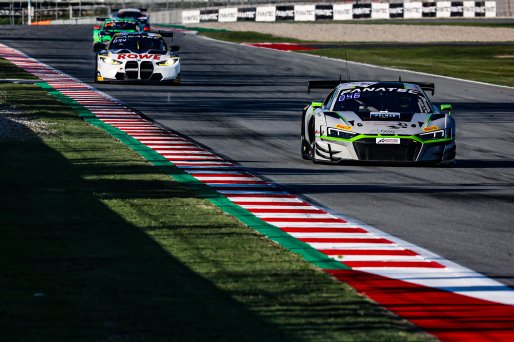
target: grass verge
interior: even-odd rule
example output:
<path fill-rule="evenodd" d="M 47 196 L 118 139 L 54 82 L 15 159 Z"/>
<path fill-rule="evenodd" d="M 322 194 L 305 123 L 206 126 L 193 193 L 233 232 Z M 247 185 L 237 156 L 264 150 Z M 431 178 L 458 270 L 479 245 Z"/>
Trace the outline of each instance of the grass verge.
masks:
<path fill-rule="evenodd" d="M 346 55 L 349 61 L 353 61 L 423 72 L 484 82 L 509 86 L 514 86 L 514 78 L 510 75 L 514 75 L 514 46 L 510 45 L 450 46 L 443 46 L 407 47 L 403 46 L 393 47 L 369 47 L 364 45 L 360 48 L 342 48 L 314 50 L 305 52 L 310 54 L 335 58 L 344 59 Z"/>
<path fill-rule="evenodd" d="M 404 45 L 392 46 L 388 43 L 386 47 L 375 43 L 364 43 L 357 48 L 353 42 L 348 48 L 322 48 L 318 50 L 300 51 L 304 53 L 341 59 L 347 56 L 348 60 L 358 62 L 422 72 L 509 86 L 514 86 L 514 78 L 510 75 L 514 75 L 514 45 L 493 44 L 487 45 L 431 45 L 427 43 L 424 47 Z M 238 43 L 277 42 L 300 42 L 308 44 L 308 42 L 278 37 L 266 34 L 251 32 L 228 32 L 204 32 L 200 34 L 216 39 Z"/>
<path fill-rule="evenodd" d="M 297 39 L 280 37 L 272 35 L 255 32 L 247 31 L 224 31 L 222 32 L 200 32 L 201 35 L 215 39 L 233 42 L 236 43 L 248 43 L 271 42 L 303 42 Z"/>
<path fill-rule="evenodd" d="M 322 273 L 296 255 L 286 251 L 201 199 L 187 186 L 176 182 L 104 132 L 83 122 L 73 111 L 35 85 L 1 85 L 2 107 L 22 112 L 29 111 L 49 129 L 47 133 L 36 135 L 23 126 L 25 140 L 14 136 L 0 141 L 0 187 L 2 191 L 0 198 L 0 266 L 2 270 L 0 285 L 0 325 L 3 337 L 10 341 L 93 341 L 116 340 L 130 341 L 209 340 L 245 341 L 408 340 L 430 340 L 429 336 Z M 0 116 L 4 127 L 18 125 Z M 0 78 L 14 78 L 1 68 Z"/>

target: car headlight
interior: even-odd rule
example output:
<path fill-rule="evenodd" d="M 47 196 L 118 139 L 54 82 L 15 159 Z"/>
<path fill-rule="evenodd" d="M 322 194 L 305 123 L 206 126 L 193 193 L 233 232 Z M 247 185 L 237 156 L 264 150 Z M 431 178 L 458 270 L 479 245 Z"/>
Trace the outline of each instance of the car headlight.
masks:
<path fill-rule="evenodd" d="M 333 137 L 341 138 L 345 139 L 349 139 L 358 134 L 350 132 L 349 132 L 341 130 L 335 128 L 329 127 L 327 130 L 328 136 Z"/>
<path fill-rule="evenodd" d="M 117 65 L 121 65 L 122 63 L 122 62 L 117 60 L 113 60 L 112 58 L 104 56 L 100 56 L 100 58 L 104 63 L 108 64 Z"/>
<path fill-rule="evenodd" d="M 175 64 L 178 63 L 179 59 L 178 57 L 171 57 L 166 60 L 155 63 L 160 66 L 170 66 Z"/>
<path fill-rule="evenodd" d="M 419 134 L 419 137 L 424 140 L 429 140 L 442 139 L 446 137 L 446 133 L 445 130 L 439 130 L 435 131 L 426 133 Z"/>

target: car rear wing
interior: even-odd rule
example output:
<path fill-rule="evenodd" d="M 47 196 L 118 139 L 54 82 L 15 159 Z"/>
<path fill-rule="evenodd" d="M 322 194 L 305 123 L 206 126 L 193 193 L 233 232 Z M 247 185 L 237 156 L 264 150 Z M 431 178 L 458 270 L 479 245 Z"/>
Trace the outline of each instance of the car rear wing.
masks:
<path fill-rule="evenodd" d="M 102 21 L 102 22 L 106 20 L 108 18 L 102 17 L 96 17 L 96 21 Z"/>
<path fill-rule="evenodd" d="M 427 82 L 415 82 L 398 80 L 390 81 L 379 81 L 375 80 L 371 81 L 355 80 L 316 80 L 314 81 L 308 81 L 308 92 L 309 94 L 311 89 L 332 89 L 343 83 L 362 82 L 398 82 L 414 84 L 418 86 L 425 91 L 429 91 L 433 96 L 435 92 L 435 84 Z"/>

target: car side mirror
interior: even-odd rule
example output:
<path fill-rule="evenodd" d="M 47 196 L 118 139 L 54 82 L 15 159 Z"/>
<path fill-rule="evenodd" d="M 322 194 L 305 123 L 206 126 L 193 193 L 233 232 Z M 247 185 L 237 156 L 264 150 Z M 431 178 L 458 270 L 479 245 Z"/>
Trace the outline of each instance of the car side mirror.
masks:
<path fill-rule="evenodd" d="M 452 109 L 452 105 L 450 104 L 441 104 L 440 107 L 440 111 L 445 114 L 451 114 Z"/>
<path fill-rule="evenodd" d="M 94 52 L 98 52 L 106 49 L 106 44 L 98 42 L 94 44 Z"/>
<path fill-rule="evenodd" d="M 171 45 L 173 46 L 170 46 L 169 50 L 172 52 L 179 51 L 180 49 L 180 47 L 176 45 Z"/>
<path fill-rule="evenodd" d="M 323 106 L 322 102 L 312 102 L 311 105 L 312 108 L 315 109 L 320 108 L 320 110 Z"/>

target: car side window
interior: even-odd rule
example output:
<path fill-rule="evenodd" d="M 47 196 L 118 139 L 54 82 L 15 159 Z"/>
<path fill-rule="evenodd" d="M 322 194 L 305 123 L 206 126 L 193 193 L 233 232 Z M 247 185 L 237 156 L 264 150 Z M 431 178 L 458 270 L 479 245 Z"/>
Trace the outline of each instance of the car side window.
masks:
<path fill-rule="evenodd" d="M 326 98 L 323 103 L 324 108 L 330 108 L 331 102 L 332 104 L 332 99 L 337 88 L 333 90 L 332 91 Z"/>

